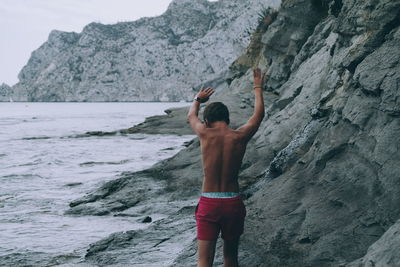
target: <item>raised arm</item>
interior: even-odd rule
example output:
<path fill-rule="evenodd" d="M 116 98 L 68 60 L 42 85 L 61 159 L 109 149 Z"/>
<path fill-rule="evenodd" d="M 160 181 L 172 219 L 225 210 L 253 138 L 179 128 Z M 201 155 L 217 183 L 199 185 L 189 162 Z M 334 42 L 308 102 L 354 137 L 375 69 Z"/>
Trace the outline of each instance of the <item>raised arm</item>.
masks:
<path fill-rule="evenodd" d="M 263 81 L 265 73 L 263 74 L 259 68 L 253 69 L 254 83 L 255 103 L 254 112 L 253 114 L 247 122 L 247 123 L 240 127 L 238 131 L 242 132 L 245 139 L 250 140 L 252 136 L 256 133 L 265 115 L 264 106 L 263 91 L 262 87 L 263 85 Z"/>
<path fill-rule="evenodd" d="M 200 135 L 205 128 L 206 128 L 204 124 L 202 123 L 198 117 L 199 107 L 200 107 L 200 103 L 204 103 L 208 101 L 209 97 L 214 93 L 214 89 L 210 88 L 206 88 L 208 89 L 201 89 L 193 101 L 187 116 L 187 118 L 194 132 L 198 135 Z"/>

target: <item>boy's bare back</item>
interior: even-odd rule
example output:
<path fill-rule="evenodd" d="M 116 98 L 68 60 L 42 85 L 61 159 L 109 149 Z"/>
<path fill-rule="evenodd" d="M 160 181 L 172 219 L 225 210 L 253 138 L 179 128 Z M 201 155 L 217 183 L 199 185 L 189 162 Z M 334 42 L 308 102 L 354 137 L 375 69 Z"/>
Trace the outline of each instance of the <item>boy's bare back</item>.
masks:
<path fill-rule="evenodd" d="M 238 179 L 238 174 L 246 148 L 247 141 L 244 135 L 239 131 L 230 129 L 226 124 L 221 123 L 221 124 L 212 128 L 207 128 L 200 134 L 200 138 L 204 176 L 202 190 L 202 192 L 239 192 Z"/>
<path fill-rule="evenodd" d="M 238 174 L 248 142 L 258 129 L 264 116 L 264 104 L 262 92 L 262 85 L 264 76 L 259 69 L 254 69 L 254 82 L 255 104 L 254 112 L 246 124 L 236 130 L 229 129 L 229 121 L 218 120 L 210 122 L 206 119 L 203 124 L 198 117 L 200 102 L 206 102 L 214 92 L 213 88 L 202 89 L 198 94 L 189 111 L 188 120 L 195 133 L 199 136 L 201 147 L 204 176 L 202 188 L 202 192 L 239 192 L 238 179 Z"/>

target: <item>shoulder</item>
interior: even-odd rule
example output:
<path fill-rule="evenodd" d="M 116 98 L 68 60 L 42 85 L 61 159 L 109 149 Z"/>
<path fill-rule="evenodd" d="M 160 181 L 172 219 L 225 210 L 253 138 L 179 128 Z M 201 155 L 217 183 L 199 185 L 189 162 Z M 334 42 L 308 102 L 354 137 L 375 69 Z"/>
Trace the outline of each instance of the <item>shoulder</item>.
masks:
<path fill-rule="evenodd" d="M 238 129 L 236 130 L 232 130 L 233 135 L 236 140 L 244 142 L 248 141 L 248 136 L 247 132 L 242 129 Z"/>
<path fill-rule="evenodd" d="M 208 129 L 204 124 L 198 128 L 196 132 L 196 135 L 201 139 L 199 140 L 204 140 L 210 138 L 208 137 L 212 136 L 212 130 L 211 132 L 209 127 Z"/>

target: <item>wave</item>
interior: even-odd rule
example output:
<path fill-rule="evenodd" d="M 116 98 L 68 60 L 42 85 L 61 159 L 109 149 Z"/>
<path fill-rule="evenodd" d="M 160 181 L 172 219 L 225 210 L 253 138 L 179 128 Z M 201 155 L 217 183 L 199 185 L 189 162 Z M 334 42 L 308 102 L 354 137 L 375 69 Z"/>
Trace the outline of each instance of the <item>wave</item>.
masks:
<path fill-rule="evenodd" d="M 19 167 L 24 166 L 33 166 L 38 165 L 44 162 L 42 161 L 44 160 L 38 159 L 36 159 L 36 160 L 32 162 L 28 162 L 16 165 L 11 166 L 11 167 L 15 167 L 15 166 Z"/>
<path fill-rule="evenodd" d="M 78 186 L 84 184 L 80 182 L 71 182 L 73 183 L 68 183 L 64 185 L 68 187 L 73 187 Z"/>
<path fill-rule="evenodd" d="M 92 161 L 80 163 L 79 166 L 86 166 L 103 165 L 119 165 L 124 164 L 130 161 L 130 160 L 125 159 L 127 160 L 124 160 L 113 162 L 112 161 L 108 162 L 98 162 Z"/>
<path fill-rule="evenodd" d="M 30 140 L 45 139 L 50 139 L 53 137 L 45 136 L 38 136 L 36 137 L 27 137 L 20 139 L 23 140 Z"/>
<path fill-rule="evenodd" d="M 21 178 L 32 177 L 43 178 L 42 176 L 35 174 L 10 174 L 1 176 L 0 177 L 5 178 L 19 178 L 23 177 Z"/>
<path fill-rule="evenodd" d="M 129 137 L 130 140 L 143 140 L 147 138 L 146 136 L 137 136 L 133 137 Z"/>
<path fill-rule="evenodd" d="M 80 134 L 70 135 L 65 137 L 61 137 L 62 139 L 67 138 L 82 138 L 94 136 L 100 137 L 107 136 L 111 136 L 118 135 L 119 132 L 117 131 L 108 131 L 110 132 L 104 131 L 89 131 L 82 134 Z"/>

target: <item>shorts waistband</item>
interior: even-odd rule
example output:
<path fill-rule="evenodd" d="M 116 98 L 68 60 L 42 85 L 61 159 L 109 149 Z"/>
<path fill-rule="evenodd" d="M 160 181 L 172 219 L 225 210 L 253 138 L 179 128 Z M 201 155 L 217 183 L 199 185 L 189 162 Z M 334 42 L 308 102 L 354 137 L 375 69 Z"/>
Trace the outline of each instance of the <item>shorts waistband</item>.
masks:
<path fill-rule="evenodd" d="M 240 193 L 235 192 L 205 192 L 201 193 L 202 198 L 203 197 L 212 198 L 236 198 L 241 195 L 238 194 Z"/>

